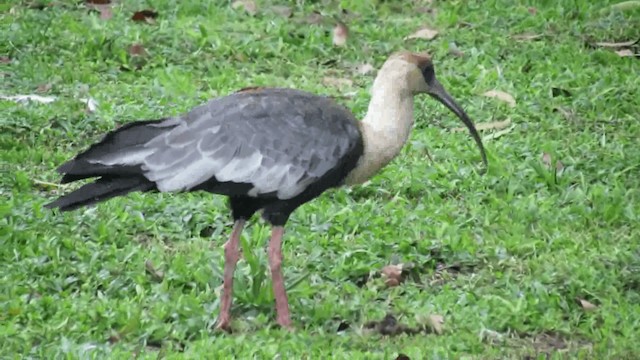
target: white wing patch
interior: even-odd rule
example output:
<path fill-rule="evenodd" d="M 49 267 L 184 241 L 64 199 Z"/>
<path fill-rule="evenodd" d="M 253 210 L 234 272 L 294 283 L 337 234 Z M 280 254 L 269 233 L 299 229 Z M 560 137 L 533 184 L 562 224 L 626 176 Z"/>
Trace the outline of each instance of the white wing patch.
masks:
<path fill-rule="evenodd" d="M 144 148 L 139 148 L 132 151 L 131 149 L 127 149 L 119 152 L 109 153 L 97 159 L 89 159 L 88 162 L 93 163 L 97 163 L 108 166 L 119 165 L 136 165 L 142 163 L 147 156 L 151 155 L 154 151 L 154 149 Z"/>

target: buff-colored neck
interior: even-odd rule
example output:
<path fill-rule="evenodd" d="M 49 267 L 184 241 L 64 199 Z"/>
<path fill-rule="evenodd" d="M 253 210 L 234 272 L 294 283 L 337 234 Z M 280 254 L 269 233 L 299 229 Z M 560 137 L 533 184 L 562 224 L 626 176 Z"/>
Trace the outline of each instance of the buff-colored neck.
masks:
<path fill-rule="evenodd" d="M 367 113 L 360 125 L 364 143 L 364 152 L 357 166 L 349 175 L 346 180 L 346 184 L 354 184 L 361 183 L 367 180 L 397 156 L 408 139 L 414 122 L 413 113 L 413 95 L 409 88 L 405 79 L 407 74 L 401 66 L 387 66 L 392 64 L 385 64 L 378 74 L 371 91 L 371 98 Z"/>

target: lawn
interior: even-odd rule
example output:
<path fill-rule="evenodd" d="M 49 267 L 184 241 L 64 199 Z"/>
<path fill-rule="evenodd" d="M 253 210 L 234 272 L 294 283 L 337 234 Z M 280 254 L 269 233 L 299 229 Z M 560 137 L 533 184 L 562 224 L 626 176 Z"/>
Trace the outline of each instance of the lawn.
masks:
<path fill-rule="evenodd" d="M 106 9 L 89 9 L 80 1 L 10 1 L 0 4 L 0 95 L 33 94 L 56 97 L 51 103 L 0 101 L 0 353 L 2 358 L 232 358 L 323 358 L 404 359 L 591 358 L 631 359 L 640 356 L 640 65 L 637 47 L 595 43 L 632 41 L 640 39 L 640 8 L 632 4 L 617 9 L 612 1 L 561 0 L 524 3 L 504 0 L 472 1 L 336 1 L 258 2 L 256 7 L 231 6 L 228 1 L 122 1 Z M 375 71 L 362 71 L 365 64 L 378 68 L 390 53 L 402 49 L 430 52 L 438 78 L 477 123 L 490 123 L 482 132 L 491 167 L 483 175 L 478 150 L 456 117 L 428 96 L 416 100 L 416 126 L 401 156 L 363 186 L 331 191 L 293 213 L 284 240 L 284 270 L 296 332 L 275 328 L 273 299 L 265 249 L 270 227 L 255 217 L 242 238 L 243 256 L 236 271 L 233 334 L 211 330 L 218 312 L 224 249 L 231 223 L 224 198 L 203 194 L 134 194 L 70 213 L 49 212 L 42 205 L 77 186 L 60 184 L 55 168 L 115 127 L 131 121 L 173 116 L 209 99 L 250 86 L 293 87 L 335 97 L 361 118 L 365 112 Z M 407 326 L 428 329 L 415 334 L 383 334 L 365 325 L 388 314 Z M 403 281 L 388 288 L 380 269 L 391 264 L 403 264 Z M 339 19 L 350 29 L 345 47 L 332 44 L 333 29 Z M 404 39 L 424 26 L 439 31 L 434 39 Z M 131 17 L 143 8 L 157 11 L 157 17 L 136 21 Z M 441 318 L 441 330 L 435 331 L 431 320 Z M 81 100 L 89 97 L 98 104 L 94 109 Z M 487 91 L 499 91 L 499 97 L 486 96 Z"/>

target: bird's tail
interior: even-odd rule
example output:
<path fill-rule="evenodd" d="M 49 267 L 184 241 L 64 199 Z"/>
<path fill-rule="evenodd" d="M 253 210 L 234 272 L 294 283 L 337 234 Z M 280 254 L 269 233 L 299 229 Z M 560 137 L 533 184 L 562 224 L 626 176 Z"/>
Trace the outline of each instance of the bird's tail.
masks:
<path fill-rule="evenodd" d="M 148 191 L 154 189 L 155 185 L 142 176 L 135 177 L 103 177 L 92 183 L 87 184 L 72 192 L 59 198 L 52 202 L 45 205 L 46 208 L 57 208 L 63 211 L 70 211 L 84 206 L 91 205 L 118 196 L 124 195 L 130 192 L 139 191 Z"/>
<path fill-rule="evenodd" d="M 155 184 L 144 177 L 140 164 L 135 161 L 136 155 L 145 150 L 144 144 L 156 137 L 176 126 L 178 122 L 171 119 L 156 120 L 133 122 L 125 125 L 109 133 L 100 141 L 94 144 L 71 160 L 60 166 L 57 171 L 63 175 L 60 183 L 67 183 L 83 179 L 99 177 L 96 181 L 85 185 L 45 206 L 49 208 L 60 208 L 63 212 L 99 202 L 135 191 L 147 191 L 155 189 Z M 121 162 L 107 160 L 119 157 L 126 160 Z"/>

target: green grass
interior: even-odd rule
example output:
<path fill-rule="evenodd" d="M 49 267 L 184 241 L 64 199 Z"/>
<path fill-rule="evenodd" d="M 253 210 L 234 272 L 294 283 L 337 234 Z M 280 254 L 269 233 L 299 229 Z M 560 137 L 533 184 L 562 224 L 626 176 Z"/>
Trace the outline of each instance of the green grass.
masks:
<path fill-rule="evenodd" d="M 225 1 L 152 1 L 159 15 L 155 25 L 131 22 L 132 12 L 151 6 L 145 1 L 122 1 L 106 21 L 72 1 L 58 1 L 42 10 L 14 0 L 0 6 L 0 55 L 11 59 L 0 63 L 0 95 L 29 94 L 48 82 L 57 101 L 50 104 L 0 102 L 0 263 L 0 355 L 7 358 L 126 358 L 134 354 L 148 358 L 196 358 L 234 355 L 238 358 L 314 358 L 395 359 L 402 352 L 412 359 L 533 358 L 549 353 L 552 357 L 632 359 L 640 353 L 640 95 L 640 60 L 618 57 L 612 50 L 587 46 L 587 42 L 636 40 L 640 26 L 640 10 L 600 11 L 613 2 L 577 0 L 541 1 L 533 5 L 503 0 L 434 2 L 435 15 L 416 12 L 411 2 L 344 1 L 331 3 L 298 1 L 291 20 L 266 13 L 270 5 L 260 0 L 256 17 L 234 9 Z M 119 124 L 178 114 L 212 97 L 252 85 L 289 86 L 329 95 L 353 94 L 340 100 L 362 118 L 369 98 L 367 92 L 374 75 L 358 75 L 351 67 L 368 62 L 378 68 L 391 52 L 401 49 L 428 51 L 433 55 L 439 79 L 476 122 L 510 119 L 515 127 L 504 136 L 486 141 L 491 168 L 485 176 L 478 175 L 479 154 L 468 134 L 450 130 L 461 125 L 453 115 L 427 96 L 416 102 L 416 129 L 400 157 L 364 186 L 330 192 L 295 212 L 287 227 L 284 268 L 296 331 L 291 334 L 274 327 L 274 309 L 265 251 L 269 228 L 256 219 L 243 234 L 244 255 L 236 273 L 234 335 L 211 331 L 218 312 L 224 242 L 231 228 L 224 199 L 204 194 L 134 194 L 75 212 L 59 214 L 41 208 L 47 201 L 72 188 L 47 185 L 59 181 L 54 168 Z M 388 312 L 412 327 L 430 314 L 444 315 L 444 333 L 387 337 L 361 330 L 366 321 L 380 320 Z M 381 277 L 370 276 L 392 262 L 413 263 L 412 276 L 398 287 L 386 288 Z M 351 28 L 347 47 L 331 46 L 332 19 L 341 19 Z M 425 24 L 441 31 L 437 39 L 403 41 L 404 37 Z M 481 95 L 492 88 L 508 92 L 518 101 L 515 107 Z M 297 23 L 315 9 L 328 16 L 327 24 L 311 25 Z M 353 85 L 340 89 L 322 84 L 324 76 L 353 79 Z M 544 152 L 565 166 L 557 177 L 540 161 Z M 143 60 L 132 57 L 126 49 L 139 42 L 150 52 Z M 96 113 L 88 113 L 78 99 L 90 95 L 100 103 Z M 511 35 L 526 33 L 546 35 L 534 41 L 515 41 Z M 144 269 L 147 259 L 163 275 L 160 280 Z M 448 54 L 452 41 L 466 54 L 463 58 Z M 598 307 L 587 312 L 575 301 L 584 298 Z M 568 89 L 570 96 L 552 97 L 552 88 Z M 337 334 L 341 322 L 351 327 Z"/>

